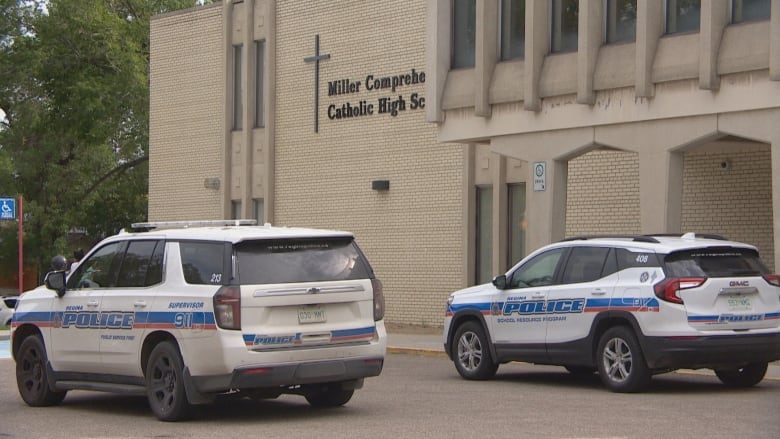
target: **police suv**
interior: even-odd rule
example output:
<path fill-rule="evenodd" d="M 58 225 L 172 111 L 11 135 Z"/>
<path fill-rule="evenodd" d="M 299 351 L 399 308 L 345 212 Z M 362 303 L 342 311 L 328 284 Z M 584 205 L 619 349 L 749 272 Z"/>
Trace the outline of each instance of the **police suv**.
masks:
<path fill-rule="evenodd" d="M 247 221 L 148 223 L 132 225 L 141 232 L 124 232 L 100 242 L 67 277 L 64 271 L 48 273 L 45 285 L 21 295 L 12 324 L 12 353 L 15 359 L 18 389 L 24 401 L 33 407 L 60 404 L 69 389 L 81 389 L 147 395 L 152 412 L 162 421 L 186 418 L 192 405 L 211 402 L 217 394 L 229 392 L 253 398 L 274 398 L 287 393 L 303 395 L 312 406 L 332 407 L 347 403 L 366 378 L 381 374 L 386 348 L 383 289 L 351 233 L 309 229 L 246 225 Z"/>
<path fill-rule="evenodd" d="M 467 379 L 488 379 L 494 376 L 499 364 L 514 361 L 563 366 L 573 374 L 598 374 L 604 385 L 614 392 L 637 392 L 648 386 L 652 375 L 682 368 L 710 368 L 725 385 L 745 387 L 755 385 L 763 379 L 769 362 L 780 359 L 780 276 L 770 273 L 761 261 L 755 247 L 714 236 L 697 236 L 690 233 L 681 236 L 589 237 L 574 238 L 543 247 L 526 257 L 506 273 L 494 278 L 492 284 L 481 285 L 456 292 L 449 297 L 444 325 L 444 347 L 461 376 Z"/>

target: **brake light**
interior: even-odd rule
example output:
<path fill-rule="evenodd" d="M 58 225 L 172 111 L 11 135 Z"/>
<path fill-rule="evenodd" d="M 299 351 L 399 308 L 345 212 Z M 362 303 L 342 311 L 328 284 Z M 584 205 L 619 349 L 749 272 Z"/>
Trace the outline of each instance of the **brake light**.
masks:
<path fill-rule="evenodd" d="M 674 303 L 683 304 L 683 301 L 679 293 L 679 291 L 692 288 L 695 288 L 703 284 L 706 280 L 706 278 L 681 278 L 671 277 L 663 280 L 654 286 L 655 295 L 662 300 Z"/>
<path fill-rule="evenodd" d="M 763 277 L 766 282 L 774 286 L 780 287 L 780 275 L 775 274 L 772 274 L 768 275 L 764 275 Z"/>
<path fill-rule="evenodd" d="M 240 288 L 236 286 L 223 286 L 218 290 L 213 299 L 215 315 L 215 319 L 218 326 L 223 329 L 241 329 L 241 299 Z"/>
<path fill-rule="evenodd" d="M 375 321 L 379 321 L 383 319 L 385 314 L 385 302 L 383 292 L 383 287 L 381 281 L 378 279 L 375 278 L 371 279 L 373 294 L 373 304 L 374 308 L 373 315 Z"/>

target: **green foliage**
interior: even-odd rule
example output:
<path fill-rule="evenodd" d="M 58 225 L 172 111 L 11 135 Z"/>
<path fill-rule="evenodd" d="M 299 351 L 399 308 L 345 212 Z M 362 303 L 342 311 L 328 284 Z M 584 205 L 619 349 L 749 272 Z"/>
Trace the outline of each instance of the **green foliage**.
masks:
<path fill-rule="evenodd" d="M 0 196 L 24 196 L 26 263 L 45 268 L 53 254 L 70 254 L 69 248 L 84 245 L 70 243 L 68 232 L 75 228 L 86 230 L 89 245 L 129 224 L 146 219 L 148 170 L 149 22 L 153 15 L 197 5 L 197 0 L 0 0 L 0 156 Z M 17 252 L 5 252 L 16 244 L 15 228 L 3 224 L 0 228 L 0 267 L 16 266 Z"/>

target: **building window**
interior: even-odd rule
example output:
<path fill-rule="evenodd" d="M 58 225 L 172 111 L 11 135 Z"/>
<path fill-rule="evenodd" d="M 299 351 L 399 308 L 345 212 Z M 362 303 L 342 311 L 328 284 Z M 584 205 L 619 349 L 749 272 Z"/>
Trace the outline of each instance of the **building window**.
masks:
<path fill-rule="evenodd" d="M 261 197 L 257 199 L 254 199 L 254 210 L 255 218 L 259 224 L 264 224 L 264 201 Z"/>
<path fill-rule="evenodd" d="M 477 284 L 488 283 L 492 278 L 492 226 L 493 220 L 492 216 L 493 206 L 492 199 L 493 195 L 492 186 L 477 186 L 476 191 L 476 237 L 475 280 Z"/>
<path fill-rule="evenodd" d="M 666 34 L 689 32 L 694 32 L 700 30 L 700 24 L 701 0 L 667 0 L 666 5 Z"/>
<path fill-rule="evenodd" d="M 606 23 L 606 43 L 630 42 L 635 41 L 636 35 L 637 0 L 607 0 Z"/>
<path fill-rule="evenodd" d="M 255 91 L 255 127 L 265 127 L 264 118 L 265 114 L 264 107 L 264 91 L 265 63 L 265 41 L 255 41 L 256 52 Z"/>
<path fill-rule="evenodd" d="M 242 45 L 235 45 L 233 48 L 233 130 L 241 130 L 243 127 L 243 98 L 242 69 Z"/>
<path fill-rule="evenodd" d="M 509 241 L 508 250 L 508 269 L 521 260 L 525 255 L 525 240 L 526 222 L 525 218 L 526 200 L 526 183 L 508 184 L 508 196 L 509 224 L 508 237 Z"/>
<path fill-rule="evenodd" d="M 771 4 L 771 0 L 732 0 L 732 22 L 737 23 L 749 21 L 767 20 L 770 19 Z"/>
<path fill-rule="evenodd" d="M 501 60 L 507 60 L 520 58 L 524 58 L 525 34 L 525 0 L 502 0 L 500 14 L 500 28 Z"/>
<path fill-rule="evenodd" d="M 231 201 L 231 219 L 242 219 L 242 204 L 240 200 L 235 200 Z"/>
<path fill-rule="evenodd" d="M 552 0 L 551 15 L 551 52 L 565 52 L 576 51 L 578 47 L 578 8 L 579 0 Z"/>
<path fill-rule="evenodd" d="M 453 4 L 452 49 L 452 55 L 451 68 L 462 68 L 473 67 L 475 63 L 476 21 L 476 0 L 454 0 Z"/>

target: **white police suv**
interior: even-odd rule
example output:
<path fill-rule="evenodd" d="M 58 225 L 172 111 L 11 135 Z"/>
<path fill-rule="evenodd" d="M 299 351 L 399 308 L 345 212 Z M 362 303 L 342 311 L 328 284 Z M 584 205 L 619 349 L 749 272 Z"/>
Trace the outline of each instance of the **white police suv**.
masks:
<path fill-rule="evenodd" d="M 146 395 L 153 413 L 162 421 L 186 418 L 193 404 L 212 402 L 217 394 L 229 392 L 254 398 L 273 398 L 286 393 L 303 395 L 311 405 L 328 407 L 346 404 L 366 378 L 381 374 L 386 348 L 383 289 L 351 233 L 310 229 L 244 225 L 239 221 L 222 222 L 133 224 L 146 231 L 117 234 L 99 243 L 66 278 L 65 272 L 48 273 L 45 285 L 21 295 L 12 324 L 12 353 L 15 359 L 18 389 L 24 401 L 33 407 L 60 404 L 69 389 L 82 389 Z"/>
<path fill-rule="evenodd" d="M 725 385 L 751 387 L 763 379 L 769 362 L 780 359 L 780 276 L 770 273 L 760 260 L 755 247 L 714 236 L 697 236 L 690 233 L 681 236 L 591 237 L 574 238 L 543 247 L 526 257 L 505 274 L 497 276 L 491 284 L 480 285 L 454 293 L 449 297 L 444 326 L 445 349 L 461 376 L 467 379 L 490 379 L 496 372 L 499 364 L 514 361 L 563 366 L 574 374 L 590 374 L 597 371 L 604 385 L 614 392 L 637 392 L 646 387 L 652 375 L 682 368 L 711 368 Z"/>

